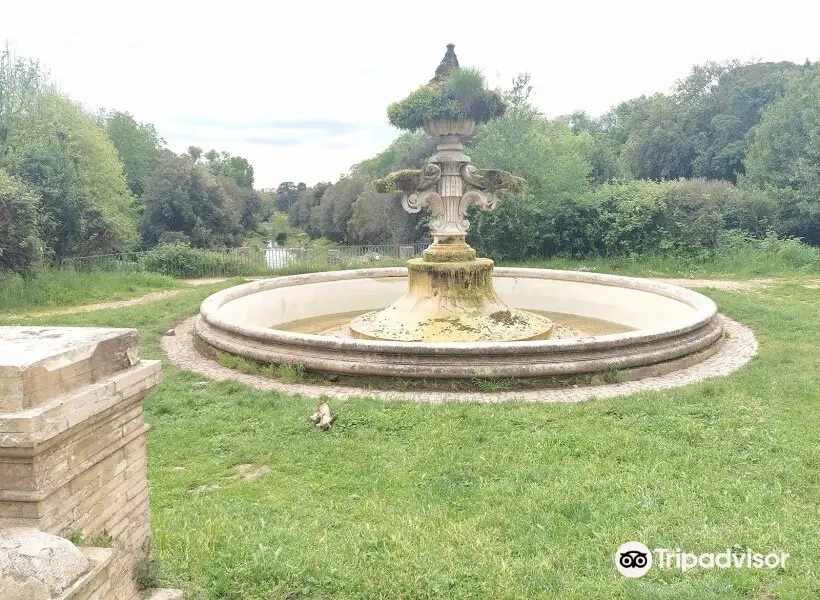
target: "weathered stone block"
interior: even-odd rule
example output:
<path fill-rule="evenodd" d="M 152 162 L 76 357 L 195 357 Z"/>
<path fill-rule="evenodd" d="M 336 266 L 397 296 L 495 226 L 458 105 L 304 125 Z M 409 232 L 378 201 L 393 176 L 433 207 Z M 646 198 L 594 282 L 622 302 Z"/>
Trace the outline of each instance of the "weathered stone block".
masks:
<path fill-rule="evenodd" d="M 72 389 L 97 381 L 107 375 L 130 367 L 139 362 L 138 348 L 138 332 L 130 329 L 28 327 L 0 327 L 0 412 L 25 410 Z"/>
<path fill-rule="evenodd" d="M 145 437 L 148 429 L 142 417 L 142 401 L 162 377 L 159 361 L 140 361 L 137 351 L 137 331 L 124 329 L 0 327 L 0 530 L 13 525 L 37 528 L 52 534 L 78 532 L 87 540 L 113 538 L 108 557 L 82 576 L 60 599 L 71 600 L 134 600 L 138 594 L 131 574 L 150 534 Z"/>
<path fill-rule="evenodd" d="M 0 598 L 6 599 L 35 600 L 48 600 L 58 597 L 85 573 L 89 567 L 89 561 L 70 541 L 35 529 L 17 528 L 0 530 Z"/>

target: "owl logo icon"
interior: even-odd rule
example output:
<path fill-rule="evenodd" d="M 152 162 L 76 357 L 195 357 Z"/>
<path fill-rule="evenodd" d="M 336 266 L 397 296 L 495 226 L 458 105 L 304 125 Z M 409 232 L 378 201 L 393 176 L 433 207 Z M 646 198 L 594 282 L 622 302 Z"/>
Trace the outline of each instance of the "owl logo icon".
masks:
<path fill-rule="evenodd" d="M 615 556 L 617 569 L 624 577 L 631 578 L 636 578 L 641 577 L 647 573 L 652 564 L 652 555 L 649 549 L 643 544 L 639 542 L 629 542 L 620 546 L 616 552 Z"/>

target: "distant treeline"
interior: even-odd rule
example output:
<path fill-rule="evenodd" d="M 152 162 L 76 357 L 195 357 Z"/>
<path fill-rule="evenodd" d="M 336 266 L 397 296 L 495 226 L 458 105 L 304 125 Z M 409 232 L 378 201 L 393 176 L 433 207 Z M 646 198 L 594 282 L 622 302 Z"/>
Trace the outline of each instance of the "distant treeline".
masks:
<path fill-rule="evenodd" d="M 164 148 L 164 142 L 152 124 L 138 122 L 127 112 L 107 111 L 91 114 L 55 88 L 44 68 L 35 60 L 14 57 L 7 47 L 0 55 L 0 270 L 26 273 L 65 257 L 111 253 L 150 247 L 162 241 L 186 242 L 198 247 L 235 246 L 267 216 L 263 196 L 253 190 L 254 170 L 246 159 L 214 150 L 205 153 L 196 146 L 179 156 Z"/>
<path fill-rule="evenodd" d="M 523 191 L 505 195 L 496 212 L 475 214 L 469 242 L 496 258 L 517 259 L 563 255 L 607 255 L 653 252 L 696 253 L 716 248 L 732 233 L 757 238 L 767 236 L 796 237 L 816 246 L 820 240 L 820 66 L 811 64 L 730 62 L 699 65 L 668 94 L 644 96 L 621 103 L 597 119 L 581 112 L 549 120 L 531 105 L 529 75 L 520 75 L 505 94 L 510 106 L 504 116 L 479 127 L 466 145 L 476 165 L 506 169 L 527 179 Z M 419 168 L 434 151 L 435 141 L 421 134 L 404 134 L 380 155 L 356 165 L 339 181 L 308 186 L 286 182 L 278 187 L 276 206 L 311 235 L 345 243 L 387 243 L 417 240 L 425 235 L 424 216 L 404 214 L 396 196 L 376 193 L 371 181 L 400 168 Z"/>
<path fill-rule="evenodd" d="M 796 238 L 820 246 L 820 66 L 804 63 L 708 63 L 697 67 L 669 93 L 626 100 L 598 119 L 581 112 L 549 119 L 532 106 L 530 76 L 522 73 L 503 94 L 510 106 L 503 116 L 479 127 L 466 143 L 475 165 L 508 170 L 527 179 L 523 190 L 505 195 L 496 212 L 474 214 L 469 241 L 487 255 L 503 259 L 660 253 L 695 254 L 715 250 L 729 238 Z M 65 257 L 118 252 L 178 242 L 201 248 L 237 246 L 250 237 L 303 230 L 312 237 L 353 245 L 422 241 L 427 234 L 425 214 L 406 215 L 395 195 L 376 193 L 372 182 L 394 170 L 420 167 L 434 151 L 436 141 L 420 133 L 404 134 L 381 153 L 352 167 L 349 173 L 334 183 L 282 183 L 272 196 L 253 191 L 254 170 L 245 158 L 192 146 L 181 156 L 168 151 L 153 124 L 137 122 L 128 112 L 107 111 L 91 114 L 54 88 L 46 71 L 36 60 L 16 58 L 7 49 L 0 54 L 0 269 L 26 273 Z"/>

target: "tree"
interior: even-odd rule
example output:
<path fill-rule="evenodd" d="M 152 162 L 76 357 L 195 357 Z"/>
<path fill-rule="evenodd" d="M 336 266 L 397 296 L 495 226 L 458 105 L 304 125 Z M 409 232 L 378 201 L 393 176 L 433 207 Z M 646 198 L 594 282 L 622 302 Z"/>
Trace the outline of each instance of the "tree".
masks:
<path fill-rule="evenodd" d="M 591 182 L 598 184 L 608 182 L 624 176 L 618 164 L 618 156 L 619 148 L 612 138 L 604 134 L 602 120 L 595 119 L 584 111 L 575 111 L 566 118 L 572 132 L 582 140 L 584 148 L 583 153 L 585 159 L 590 163 L 591 169 L 589 176 Z"/>
<path fill-rule="evenodd" d="M 0 168 L 0 269 L 26 275 L 36 269 L 42 257 L 42 241 L 39 233 L 39 221 L 40 199 L 34 191 L 12 177 L 4 170 Z"/>
<path fill-rule="evenodd" d="M 296 187 L 296 199 L 289 211 L 289 217 L 294 226 L 303 228 L 309 235 L 317 237 L 321 235 L 321 231 L 313 227 L 312 214 L 312 209 L 320 204 L 322 195 L 330 184 L 326 183 L 320 183 L 312 188 L 308 188 L 304 183 L 299 183 Z"/>
<path fill-rule="evenodd" d="M 377 155 L 354 166 L 351 171 L 362 175 L 372 180 L 382 178 L 394 171 L 411 168 L 420 168 L 435 151 L 438 140 L 423 133 L 409 132 L 403 134 L 393 141 L 387 149 Z"/>
<path fill-rule="evenodd" d="M 214 150 L 211 150 L 204 154 L 206 161 L 206 166 L 214 175 L 228 177 L 234 180 L 238 186 L 251 189 L 253 188 L 254 178 L 254 170 L 246 158 L 236 156 L 232 156 L 227 152 L 223 151 L 219 153 Z"/>
<path fill-rule="evenodd" d="M 49 87 L 47 71 L 35 60 L 15 57 L 7 44 L 0 54 L 0 152 L 5 145 L 8 137 L 19 122 L 31 109 L 37 97 Z"/>
<path fill-rule="evenodd" d="M 200 147 L 192 145 L 188 147 L 187 152 L 183 156 L 189 157 L 194 163 L 198 163 L 204 151 Z"/>
<path fill-rule="evenodd" d="M 516 258 L 551 254 L 553 247 L 570 247 L 563 239 L 574 235 L 572 217 L 577 201 L 586 191 L 591 167 L 584 157 L 584 142 L 573 134 L 566 119 L 546 120 L 530 103 L 528 78 L 515 80 L 513 88 L 507 95 L 509 107 L 503 116 L 480 127 L 468 153 L 476 165 L 506 170 L 525 179 L 527 183 L 521 193 L 505 193 L 495 212 L 477 213 L 471 217 L 470 241 L 487 253 L 500 258 Z"/>
<path fill-rule="evenodd" d="M 693 161 L 692 176 L 736 181 L 738 174 L 743 173 L 743 163 L 750 131 L 759 124 L 762 112 L 770 103 L 782 96 L 789 81 L 803 71 L 803 67 L 790 62 L 742 63 L 736 61 L 722 64 L 708 63 L 711 67 L 711 77 L 690 110 L 691 131 L 701 133 L 697 154 Z M 685 97 L 693 95 L 691 88 L 696 87 L 691 80 L 696 79 L 700 68 L 695 67 L 688 80 L 681 83 L 676 93 Z"/>
<path fill-rule="evenodd" d="M 241 240 L 242 230 L 237 213 L 232 210 L 230 198 L 214 176 L 202 166 L 194 163 L 189 158 L 177 156 L 166 150 L 155 172 L 146 189 L 143 199 L 144 211 L 140 225 L 144 240 L 149 245 L 156 245 L 166 232 L 178 232 L 188 237 L 194 247 L 216 247 L 237 245 Z"/>
<path fill-rule="evenodd" d="M 784 96 L 770 105 L 764 110 L 761 122 L 754 134 L 745 163 L 747 175 L 743 183 L 765 189 L 777 199 L 781 207 L 782 233 L 802 237 L 812 244 L 820 244 L 820 146 L 820 65 L 815 65 L 790 84 Z"/>
<path fill-rule="evenodd" d="M 310 217 L 309 213 L 309 209 L 312 204 L 308 205 L 307 213 L 303 215 L 297 206 L 301 193 L 308 188 L 302 181 L 298 185 L 291 182 L 283 182 L 277 187 L 276 196 L 276 208 L 279 212 L 288 213 L 294 225 L 299 226 L 308 223 Z"/>
<path fill-rule="evenodd" d="M 217 179 L 225 191 L 230 201 L 233 212 L 238 215 L 239 222 L 245 231 L 251 231 L 256 229 L 261 219 L 263 210 L 262 197 L 261 193 L 249 188 L 239 186 L 234 179 L 220 175 Z"/>
<path fill-rule="evenodd" d="M 697 151 L 696 139 L 688 133 L 685 115 L 674 98 L 663 94 L 656 94 L 650 97 L 642 96 L 620 104 L 603 119 L 609 126 L 607 133 L 621 148 L 618 161 L 620 171 L 635 178 L 661 180 L 692 176 L 692 163 Z"/>
<path fill-rule="evenodd" d="M 415 241 L 424 237 L 426 233 L 415 227 L 421 221 L 404 211 L 394 194 L 379 194 L 373 185 L 367 184 L 357 197 L 347 227 L 347 235 L 350 242 L 358 244 L 389 244 Z"/>
<path fill-rule="evenodd" d="M 319 232 L 321 236 L 325 237 L 333 241 L 342 242 L 347 241 L 348 237 L 347 226 L 353 212 L 353 207 L 359 195 L 363 190 L 367 182 L 361 175 L 349 175 L 341 178 L 338 182 L 327 187 L 319 197 L 319 204 L 314 206 L 311 211 L 310 229 Z"/>
<path fill-rule="evenodd" d="M 606 175 L 609 153 L 614 148 L 618 165 L 617 176 L 625 175 L 656 180 L 701 177 L 734 181 L 742 171 L 750 131 L 760 122 L 761 112 L 768 104 L 782 95 L 788 82 L 805 68 L 789 62 L 769 63 L 744 63 L 732 61 L 723 63 L 712 62 L 695 66 L 687 77 L 678 82 L 671 95 L 658 94 L 636 98 L 620 104 L 599 120 L 602 131 L 602 141 L 593 130 L 597 143 L 589 155 L 596 171 Z M 573 128 L 593 129 L 575 120 Z"/>
<path fill-rule="evenodd" d="M 64 96 L 52 92 L 40 94 L 10 134 L 2 162 L 9 172 L 33 188 L 42 198 L 42 229 L 47 250 L 56 258 L 70 256 L 116 252 L 133 249 L 139 242 L 135 219 L 135 203 L 126 183 L 118 153 L 101 127 L 76 104 Z"/>
<path fill-rule="evenodd" d="M 162 148 L 165 142 L 158 134 L 153 124 L 147 123 L 138 123 L 129 112 L 114 111 L 109 113 L 100 114 L 100 121 L 123 162 L 126 180 L 132 194 L 137 197 L 141 196 L 160 158 Z"/>

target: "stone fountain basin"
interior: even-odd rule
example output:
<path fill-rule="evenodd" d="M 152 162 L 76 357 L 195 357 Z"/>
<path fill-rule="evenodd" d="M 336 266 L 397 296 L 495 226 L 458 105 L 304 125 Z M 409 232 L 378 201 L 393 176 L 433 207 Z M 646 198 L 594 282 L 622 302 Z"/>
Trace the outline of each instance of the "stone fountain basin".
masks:
<path fill-rule="evenodd" d="M 614 322 L 634 329 L 628 332 L 586 337 L 519 342 L 394 342 L 350 339 L 277 330 L 276 325 L 333 314 L 380 309 L 394 302 L 407 288 L 406 268 L 377 268 L 274 277 L 237 286 L 212 294 L 202 304 L 195 328 L 198 338 L 212 348 L 268 363 L 301 364 L 311 370 L 348 375 L 430 378 L 548 377 L 629 369 L 639 376 L 657 375 L 696 363 L 715 352 L 724 334 L 715 303 L 703 295 L 680 287 L 646 279 L 572 271 L 517 268 L 495 268 L 494 285 L 501 298 L 514 308 L 565 313 Z"/>

